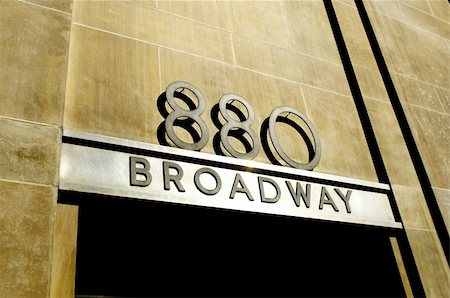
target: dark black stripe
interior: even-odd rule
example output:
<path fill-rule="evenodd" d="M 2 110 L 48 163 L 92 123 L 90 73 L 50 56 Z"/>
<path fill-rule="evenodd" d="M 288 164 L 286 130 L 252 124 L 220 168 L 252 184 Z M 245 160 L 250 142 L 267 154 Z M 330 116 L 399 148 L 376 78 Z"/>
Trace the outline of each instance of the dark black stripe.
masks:
<path fill-rule="evenodd" d="M 389 179 L 375 135 L 362 95 L 346 46 L 334 9 L 330 0 L 324 0 L 325 6 L 331 26 L 337 45 L 350 88 L 366 139 L 375 168 L 378 178 L 381 183 L 389 183 Z"/>
<path fill-rule="evenodd" d="M 353 67 L 340 27 L 333 5 L 331 0 L 324 0 L 325 7 L 340 55 L 347 79 L 364 132 L 375 168 L 380 182 L 386 183 L 390 184 L 389 178 L 381 154 L 376 138 L 362 95 Z M 397 237 L 409 280 L 415 297 L 425 297 L 425 293 L 421 281 L 413 256 L 411 248 L 404 231 Z M 391 206 L 396 216 L 400 216 L 397 204 L 393 198 L 391 198 Z"/>
<path fill-rule="evenodd" d="M 436 229 L 440 241 L 448 263 L 449 261 L 449 237 L 442 214 L 439 207 L 429 179 L 426 169 L 424 165 L 416 143 L 402 106 L 395 88 L 373 29 L 363 3 L 361 0 L 355 0 L 362 21 L 379 69 L 400 127 L 407 147 L 416 171 L 424 195 Z"/>
<path fill-rule="evenodd" d="M 375 135 L 362 95 L 345 42 L 331 0 L 324 0 L 325 7 L 334 36 L 347 79 L 363 130 L 366 140 L 377 175 L 379 182 L 391 185 L 389 179 Z M 390 202 L 396 220 L 400 220 L 400 214 L 394 198 L 391 195 Z"/>

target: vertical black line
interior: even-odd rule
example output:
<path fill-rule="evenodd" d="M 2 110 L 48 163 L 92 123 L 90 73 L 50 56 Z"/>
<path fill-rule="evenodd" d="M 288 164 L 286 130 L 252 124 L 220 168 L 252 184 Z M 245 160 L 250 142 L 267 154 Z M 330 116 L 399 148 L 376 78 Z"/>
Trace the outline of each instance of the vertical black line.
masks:
<path fill-rule="evenodd" d="M 356 5 L 377 63 L 379 71 L 382 77 L 403 136 L 415 169 L 424 195 L 436 229 L 436 231 L 447 259 L 447 263 L 449 263 L 449 237 L 444 220 L 434 193 L 426 170 L 413 135 L 397 93 L 378 42 L 363 3 L 361 0 L 356 0 Z"/>
<path fill-rule="evenodd" d="M 332 4 L 331 0 L 324 0 L 324 4 L 335 39 L 340 56 L 351 92 L 358 114 L 366 140 L 377 175 L 379 182 L 390 184 L 389 178 L 385 166 L 376 138 L 374 130 L 368 114 L 360 88 L 353 67 L 340 27 L 334 8 Z M 400 214 L 393 195 L 388 197 L 396 220 L 400 220 Z"/>
<path fill-rule="evenodd" d="M 389 179 L 382 157 L 376 138 L 364 101 L 353 67 L 333 5 L 331 0 L 323 0 L 325 7 L 336 42 L 349 85 L 358 113 L 364 132 L 379 181 L 383 183 L 390 183 Z M 408 277 L 415 297 L 425 297 L 425 293 L 412 252 L 411 246 L 407 239 L 406 232 L 403 230 L 398 237 L 400 249 L 403 257 Z M 400 217 L 398 207 L 394 199 L 390 195 L 390 202 L 396 218 Z"/>
<path fill-rule="evenodd" d="M 331 0 L 324 0 L 325 6 L 333 33 L 335 38 L 342 62 L 347 78 L 351 92 L 362 126 L 374 165 L 378 178 L 381 183 L 389 183 L 389 179 L 375 135 L 367 110 L 365 106 L 361 91 L 350 59 L 344 39 L 337 19 Z"/>
<path fill-rule="evenodd" d="M 409 241 L 407 238 L 406 230 L 401 233 L 396 237 L 400 251 L 401 256 L 404 262 L 405 269 L 407 274 L 414 297 L 426 297 L 426 296 L 420 277 L 418 270 L 415 263 L 413 253 Z"/>

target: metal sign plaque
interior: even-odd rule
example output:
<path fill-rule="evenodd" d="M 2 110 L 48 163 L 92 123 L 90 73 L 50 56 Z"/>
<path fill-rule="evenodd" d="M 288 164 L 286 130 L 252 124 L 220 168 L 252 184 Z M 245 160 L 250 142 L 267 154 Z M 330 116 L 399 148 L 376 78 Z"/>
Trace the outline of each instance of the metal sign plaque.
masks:
<path fill-rule="evenodd" d="M 325 174 L 243 160 L 128 140 L 72 131 L 65 131 L 62 146 L 60 172 L 60 189 L 65 190 L 192 205 L 289 216 L 394 228 L 402 228 L 402 224 L 396 221 L 389 200 L 390 189 L 388 185 Z"/>

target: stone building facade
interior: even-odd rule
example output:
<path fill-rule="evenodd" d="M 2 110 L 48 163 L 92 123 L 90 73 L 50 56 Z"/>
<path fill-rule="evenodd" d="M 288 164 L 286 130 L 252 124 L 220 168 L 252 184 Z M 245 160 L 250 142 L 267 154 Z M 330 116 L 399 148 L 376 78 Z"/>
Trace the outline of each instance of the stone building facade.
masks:
<path fill-rule="evenodd" d="M 315 1 L 159 1 L 7 0 L 0 4 L 0 297 L 72 297 L 76 291 L 78 203 L 65 203 L 59 190 L 59 171 L 62 136 L 66 130 L 85 132 L 160 145 L 157 128 L 164 119 L 157 107 L 157 100 L 172 81 L 187 81 L 201 90 L 207 104 L 204 120 L 211 133 L 216 128 L 208 114 L 224 93 L 236 93 L 246 99 L 255 111 L 254 129 L 258 134 L 264 120 L 276 106 L 285 105 L 295 107 L 313 122 L 320 136 L 323 156 L 314 172 L 389 184 L 400 214 L 406 242 L 391 235 L 390 241 L 405 295 L 450 296 L 450 275 L 448 266 L 450 217 L 450 93 L 449 66 L 450 8 L 446 0 L 390 1 L 355 1 L 351 0 Z M 288 130 L 282 145 L 290 156 L 302 161 L 306 148 L 297 145 L 298 136 Z M 254 161 L 271 163 L 264 151 L 260 150 Z M 201 152 L 217 154 L 210 140 Z"/>

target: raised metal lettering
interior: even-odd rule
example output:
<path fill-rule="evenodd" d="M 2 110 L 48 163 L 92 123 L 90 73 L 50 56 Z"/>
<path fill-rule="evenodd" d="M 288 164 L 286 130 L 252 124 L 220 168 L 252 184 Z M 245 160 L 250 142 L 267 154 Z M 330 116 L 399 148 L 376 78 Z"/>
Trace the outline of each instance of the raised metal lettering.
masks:
<path fill-rule="evenodd" d="M 290 107 L 280 107 L 273 110 L 270 116 L 269 121 L 269 133 L 270 139 L 276 151 L 281 158 L 291 167 L 296 168 L 307 170 L 312 170 L 318 165 L 321 155 L 321 149 L 320 140 L 317 132 L 311 121 L 304 115 L 300 112 Z M 275 125 L 277 118 L 283 113 L 294 114 L 303 120 L 306 124 L 310 130 L 312 134 L 315 146 L 315 152 L 314 156 L 307 164 L 303 164 L 295 161 L 288 156 L 283 150 L 279 142 L 276 134 Z"/>
<path fill-rule="evenodd" d="M 130 176 L 130 185 L 133 186 L 137 186 L 144 187 L 150 185 L 152 178 L 150 172 L 150 164 L 145 158 L 130 156 L 129 160 Z M 137 179 L 138 175 L 145 178 L 144 180 L 139 180 Z M 137 167 L 137 165 L 141 165 L 143 167 Z"/>
<path fill-rule="evenodd" d="M 222 182 L 220 177 L 217 172 L 209 168 L 201 168 L 196 171 L 196 172 L 194 176 L 194 182 L 198 190 L 204 194 L 209 195 L 213 195 L 217 194 L 220 190 L 222 186 Z M 202 185 L 200 181 L 200 176 L 204 173 L 210 174 L 215 180 L 216 184 L 215 188 L 211 189 L 207 189 Z"/>
<path fill-rule="evenodd" d="M 164 189 L 166 190 L 170 190 L 170 182 L 172 181 L 175 185 L 179 192 L 185 192 L 185 190 L 180 181 L 183 176 L 184 173 L 182 167 L 177 164 L 173 162 L 165 161 L 163 161 L 163 167 Z M 178 172 L 175 176 L 170 174 L 170 169 L 174 169 Z"/>
<path fill-rule="evenodd" d="M 174 144 L 180 148 L 191 150 L 200 150 L 207 144 L 209 137 L 208 129 L 204 121 L 199 116 L 204 112 L 205 106 L 205 101 L 203 96 L 199 90 L 196 87 L 189 83 L 180 81 L 176 81 L 169 85 L 166 90 L 166 95 L 167 101 L 173 110 L 167 117 L 164 124 L 167 135 Z M 191 119 L 197 123 L 200 128 L 200 140 L 192 144 L 183 141 L 174 133 L 174 122 L 181 117 L 186 117 Z M 186 110 L 180 107 L 175 101 L 174 96 L 177 89 L 188 89 L 194 93 L 198 100 L 198 108 L 191 110 Z"/>
<path fill-rule="evenodd" d="M 275 203 L 279 200 L 281 193 L 280 188 L 276 182 L 272 179 L 271 178 L 258 176 L 258 182 L 260 193 L 261 201 L 267 203 Z M 271 198 L 266 197 L 265 191 L 264 188 L 264 183 L 266 183 L 270 184 L 275 188 L 276 192 L 276 193 L 275 197 Z"/>
<path fill-rule="evenodd" d="M 255 118 L 255 115 L 253 110 L 249 103 L 243 98 L 237 95 L 233 94 L 227 94 L 222 96 L 219 102 L 219 110 L 221 114 L 227 122 L 220 130 L 220 138 L 223 145 L 226 150 L 230 154 L 234 157 L 244 159 L 253 159 L 258 153 L 260 149 L 260 141 L 257 135 L 250 127 L 253 123 Z M 253 147 L 250 152 L 242 153 L 234 149 L 228 141 L 228 136 L 231 129 L 240 129 L 245 132 L 248 133 L 252 140 Z M 227 103 L 234 100 L 238 101 L 244 105 L 248 113 L 248 117 L 245 121 L 239 122 L 235 120 L 230 116 L 226 107 Z"/>
<path fill-rule="evenodd" d="M 303 189 L 300 183 L 301 182 L 296 182 L 296 188 L 295 192 L 294 190 L 290 182 L 291 181 L 285 180 L 286 184 L 294 201 L 296 206 L 299 207 L 300 205 L 300 197 L 301 197 L 306 207 L 309 208 L 310 206 L 310 198 L 311 190 L 310 192 L 311 186 L 311 184 L 306 184 L 306 193 Z"/>
<path fill-rule="evenodd" d="M 339 210 L 332 198 L 328 191 L 327 191 L 326 187 L 322 187 L 321 192 L 319 207 L 320 211 L 321 209 L 322 211 L 324 204 L 328 204 L 332 206 L 334 210 L 334 211 L 339 212 Z"/>
<path fill-rule="evenodd" d="M 250 201 L 254 201 L 254 199 L 249 190 L 247 186 L 238 172 L 235 176 L 235 177 L 230 195 L 230 199 L 234 199 L 236 192 L 245 193 L 247 197 Z M 241 187 L 237 187 L 240 185 L 241 185 Z"/>
<path fill-rule="evenodd" d="M 344 202 L 346 207 L 347 213 L 351 213 L 350 202 L 349 204 L 351 193 L 352 195 L 352 190 L 348 190 L 345 196 L 343 194 L 339 188 L 334 188 L 335 191 Z"/>

